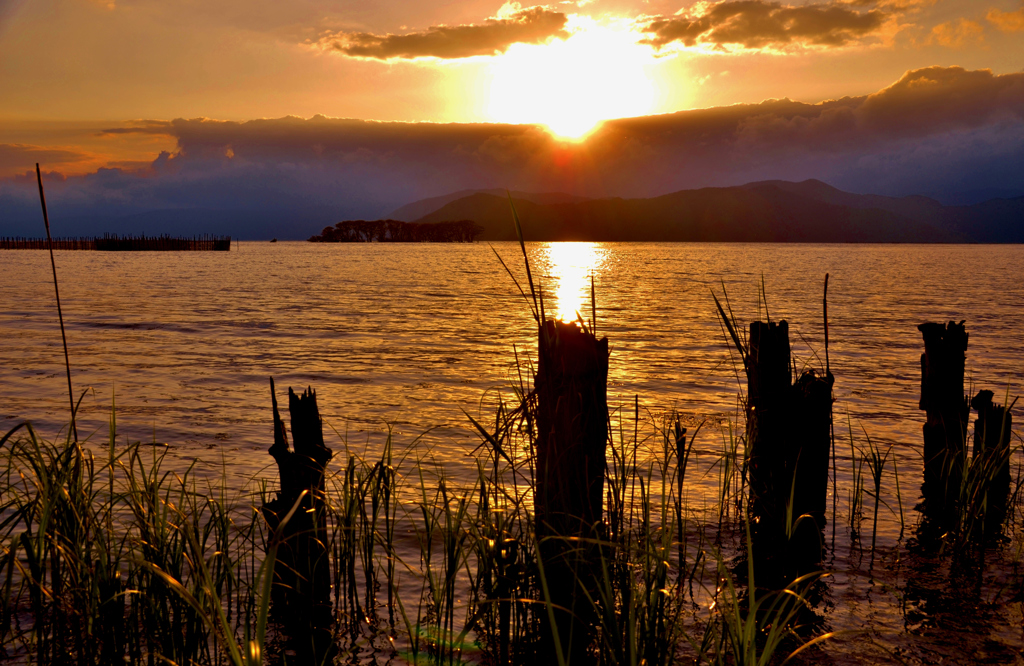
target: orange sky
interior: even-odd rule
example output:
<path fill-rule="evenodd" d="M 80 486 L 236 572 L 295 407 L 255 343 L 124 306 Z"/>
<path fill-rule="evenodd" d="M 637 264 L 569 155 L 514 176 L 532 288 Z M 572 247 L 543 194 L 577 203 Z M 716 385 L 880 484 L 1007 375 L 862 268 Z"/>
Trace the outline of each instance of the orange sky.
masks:
<path fill-rule="evenodd" d="M 65 173 L 87 173 L 102 165 L 125 166 L 154 159 L 162 150 L 175 151 L 175 142 L 165 135 L 101 135 L 97 131 L 133 119 L 210 118 L 235 120 L 314 115 L 400 121 L 457 122 L 544 122 L 559 132 L 575 135 L 603 118 L 642 115 L 787 97 L 806 102 L 870 93 L 893 83 L 907 70 L 935 65 L 990 69 L 997 74 L 1019 71 L 1024 60 L 1024 5 L 1018 0 L 858 0 L 854 2 L 684 2 L 608 0 L 529 6 L 474 0 L 470 2 L 281 0 L 0 0 L 0 177 L 23 171 L 38 159 Z"/>

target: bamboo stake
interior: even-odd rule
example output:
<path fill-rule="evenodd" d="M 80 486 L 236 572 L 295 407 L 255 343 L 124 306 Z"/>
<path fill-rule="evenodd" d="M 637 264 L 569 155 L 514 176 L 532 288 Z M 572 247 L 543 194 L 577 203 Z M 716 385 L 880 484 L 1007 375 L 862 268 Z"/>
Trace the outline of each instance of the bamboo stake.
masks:
<path fill-rule="evenodd" d="M 835 445 L 834 419 L 832 406 L 830 405 L 830 428 L 831 454 L 833 485 L 832 520 L 832 544 L 833 556 L 835 549 L 836 512 L 837 506 L 837 469 Z M 826 376 L 830 375 L 829 350 L 829 335 L 828 316 L 827 293 L 828 287 L 829 275 L 827 272 L 824 279 L 823 304 L 824 338 L 825 342 L 826 372 Z"/>
<path fill-rule="evenodd" d="M 592 272 L 591 277 L 591 298 L 592 312 L 591 329 L 595 337 L 597 336 L 596 315 L 596 301 L 594 281 L 594 276 Z"/>
<path fill-rule="evenodd" d="M 56 300 L 61 331 L 67 376 L 71 417 L 71 424 L 74 440 L 78 441 L 75 413 L 75 409 L 66 336 L 59 295 L 59 290 L 54 258 L 52 241 L 44 192 L 39 164 L 36 163 L 37 180 L 46 231 L 54 281 Z"/>

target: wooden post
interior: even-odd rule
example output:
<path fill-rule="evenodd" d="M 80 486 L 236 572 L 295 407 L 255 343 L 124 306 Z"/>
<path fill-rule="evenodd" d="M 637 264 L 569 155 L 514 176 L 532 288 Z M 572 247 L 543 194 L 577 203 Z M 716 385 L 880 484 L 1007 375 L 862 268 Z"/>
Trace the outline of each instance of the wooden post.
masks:
<path fill-rule="evenodd" d="M 539 330 L 539 358 L 535 386 L 537 398 L 537 468 L 535 504 L 537 536 L 540 544 L 539 550 L 563 653 L 572 664 L 584 663 L 596 616 L 594 607 L 579 587 L 585 586 L 593 598 L 596 593 L 595 576 L 591 564 L 599 549 L 586 539 L 600 539 L 604 488 L 605 458 L 608 433 L 607 382 L 609 351 L 607 338 L 598 340 L 592 332 L 580 329 L 575 323 L 544 321 Z M 548 639 L 555 639 L 549 627 Z"/>
<path fill-rule="evenodd" d="M 787 321 L 755 322 L 750 324 L 746 362 L 748 384 L 747 407 L 748 478 L 750 486 L 750 505 L 756 556 L 760 562 L 769 564 L 769 575 L 777 573 L 780 580 L 818 565 L 822 554 L 822 532 L 824 528 L 831 442 L 831 411 L 834 377 L 828 368 L 823 376 L 812 370 L 805 371 L 793 384 Z"/>
<path fill-rule="evenodd" d="M 747 442 L 750 448 L 748 474 L 750 486 L 750 506 L 756 525 L 778 524 L 772 531 L 779 532 L 785 515 L 785 500 L 788 496 L 786 478 L 786 436 L 789 423 L 789 395 L 791 388 L 790 350 L 787 321 L 776 323 L 751 322 L 749 332 L 746 371 L 748 379 L 746 413 L 747 422 L 746 426 Z"/>
<path fill-rule="evenodd" d="M 325 544 L 324 481 L 325 468 L 332 456 L 331 450 L 325 446 L 315 392 L 310 387 L 298 397 L 289 387 L 289 404 L 293 449 L 289 450 L 285 426 L 280 416 L 271 377 L 274 430 L 274 443 L 269 451 L 279 468 L 280 488 L 276 498 L 262 506 L 262 513 L 278 546 L 272 598 L 275 612 L 282 618 L 304 663 L 320 663 L 333 652 L 331 628 L 333 621 L 331 603 L 330 562 Z M 297 505 L 297 509 L 283 526 L 283 519 Z"/>
<path fill-rule="evenodd" d="M 1005 407 L 992 402 L 994 395 L 991 391 L 981 390 L 971 402 L 971 407 L 978 412 L 974 430 L 973 457 L 990 481 L 990 485 L 984 490 L 987 496 L 985 518 L 985 532 L 990 535 L 998 533 L 1006 516 L 1011 477 L 1010 468 L 1010 443 L 1012 427 L 1012 415 L 1009 407 Z"/>
<path fill-rule="evenodd" d="M 926 508 L 930 513 L 951 511 L 956 500 L 962 480 L 966 453 L 966 433 L 969 411 L 964 388 L 964 372 L 968 338 L 963 321 L 956 323 L 951 321 L 944 325 L 930 322 L 917 326 L 923 335 L 925 350 L 921 357 L 921 393 L 919 408 L 926 411 L 927 419 L 923 427 L 924 449 L 924 483 L 922 487 Z"/>
<path fill-rule="evenodd" d="M 834 377 L 828 369 L 823 377 L 811 368 L 803 373 L 793 387 L 793 405 L 794 449 L 791 453 L 795 471 L 794 516 L 810 516 L 820 531 L 824 528 L 827 499 L 831 441 L 831 429 Z"/>

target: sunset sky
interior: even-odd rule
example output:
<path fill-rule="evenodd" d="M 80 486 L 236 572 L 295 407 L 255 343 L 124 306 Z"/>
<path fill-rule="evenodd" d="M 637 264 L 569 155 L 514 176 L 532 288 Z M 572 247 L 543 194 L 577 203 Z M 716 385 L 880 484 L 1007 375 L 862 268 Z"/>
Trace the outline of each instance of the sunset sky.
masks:
<path fill-rule="evenodd" d="M 253 179 L 275 182 L 273 205 L 286 209 L 298 201 L 336 209 L 339 215 L 381 215 L 410 200 L 473 187 L 557 189 L 595 196 L 648 196 L 688 187 L 735 184 L 758 178 L 822 178 L 841 188 L 892 194 L 1024 189 L 1024 5 L 1018 0 L 857 0 L 830 2 L 584 0 L 531 6 L 482 0 L 455 3 L 403 0 L 0 0 L 0 200 L 15 221 L 28 194 L 25 174 L 39 161 L 55 181 L 55 195 L 80 215 L 98 214 L 104 205 L 117 214 L 195 206 L 223 209 L 253 190 L 270 197 Z M 658 116 L 603 125 L 601 120 Z"/>

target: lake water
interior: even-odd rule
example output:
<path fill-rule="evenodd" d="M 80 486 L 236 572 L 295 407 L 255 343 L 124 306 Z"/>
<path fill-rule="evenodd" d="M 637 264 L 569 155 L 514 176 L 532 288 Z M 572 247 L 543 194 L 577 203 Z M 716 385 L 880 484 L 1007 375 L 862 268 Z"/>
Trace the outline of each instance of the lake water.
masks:
<path fill-rule="evenodd" d="M 323 419 L 354 447 L 377 446 L 390 423 L 399 445 L 427 432 L 422 441 L 456 478 L 476 469 L 470 453 L 478 443 L 463 412 L 487 418 L 500 391 L 506 395 L 516 359 L 535 356 L 535 328 L 526 303 L 488 245 L 243 243 L 228 253 L 56 253 L 75 392 L 91 387 L 77 423 L 81 437 L 105 438 L 113 400 L 121 439 L 167 443 L 170 461 L 219 475 L 224 461 L 232 479 L 249 479 L 268 466 L 272 431 L 268 377 L 274 376 L 281 398 L 286 386 L 316 388 Z M 922 413 L 918 409 L 922 321 L 965 320 L 970 337 L 966 366 L 972 386 L 1016 397 L 1024 378 L 1024 246 L 596 244 L 562 243 L 529 246 L 534 278 L 543 285 L 547 312 L 590 319 L 590 275 L 595 282 L 598 333 L 611 339 L 610 404 L 632 418 L 634 395 L 654 415 L 675 407 L 691 422 L 707 418 L 719 426 L 736 417 L 742 369 L 726 344 L 711 295 L 727 292 L 734 314 L 744 323 L 764 314 L 758 298 L 762 276 L 771 318 L 789 320 L 797 367 L 823 367 L 822 285 L 829 272 L 829 359 L 836 381 L 840 512 L 850 471 L 849 421 L 859 445 L 867 435 L 896 454 L 908 522 L 920 487 Z M 30 419 L 46 437 L 68 422 L 67 390 L 48 254 L 43 251 L 0 252 L 0 425 Z M 912 646 L 935 629 L 935 608 L 907 611 L 906 571 L 892 566 L 882 582 L 847 561 L 832 585 L 832 628 L 878 626 L 871 643 L 910 662 L 929 663 L 928 652 Z M 988 645 L 995 664 L 1022 648 L 1020 601 L 1005 605 L 1004 575 L 979 584 L 976 611 L 988 619 L 967 643 L 954 631 L 950 655 Z M 899 559 L 900 525 L 895 513 L 882 511 L 878 541 Z M 522 257 L 516 244 L 496 244 L 495 248 L 522 281 Z M 854 557 L 847 544 L 833 558 Z M 706 447 L 721 446 L 712 428 Z M 340 447 L 338 436 L 329 433 L 328 446 Z"/>

